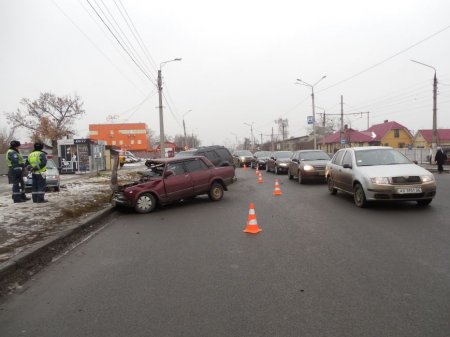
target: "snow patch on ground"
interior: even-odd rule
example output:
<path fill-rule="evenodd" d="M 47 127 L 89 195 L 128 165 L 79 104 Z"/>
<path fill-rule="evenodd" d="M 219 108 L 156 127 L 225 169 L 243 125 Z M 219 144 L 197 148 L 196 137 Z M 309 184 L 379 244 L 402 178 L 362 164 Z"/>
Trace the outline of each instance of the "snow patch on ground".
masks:
<path fill-rule="evenodd" d="M 10 192 L 0 194 L 0 263 L 21 252 L 32 244 L 43 240 L 66 229 L 87 216 L 110 205 L 111 189 L 110 184 L 111 180 L 110 173 L 102 173 L 98 176 L 91 177 L 88 175 L 62 176 L 60 192 L 48 192 L 44 195 L 48 202 L 39 204 L 28 201 L 24 203 L 13 203 Z M 137 176 L 136 170 L 142 166 L 136 166 L 132 169 L 119 171 L 119 183 L 136 180 Z"/>

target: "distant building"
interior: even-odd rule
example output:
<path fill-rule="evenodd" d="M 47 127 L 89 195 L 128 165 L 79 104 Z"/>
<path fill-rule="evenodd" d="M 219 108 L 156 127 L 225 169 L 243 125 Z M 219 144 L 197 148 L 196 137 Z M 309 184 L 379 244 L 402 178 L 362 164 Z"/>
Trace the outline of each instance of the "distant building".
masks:
<path fill-rule="evenodd" d="M 422 129 L 418 130 L 414 138 L 414 147 L 419 148 L 431 148 L 432 142 L 432 137 L 433 131 L 430 129 Z M 437 139 L 436 141 L 438 146 L 446 147 L 450 147 L 450 129 L 437 129 Z"/>
<path fill-rule="evenodd" d="M 146 123 L 115 123 L 113 124 L 89 124 L 89 138 L 92 140 L 101 140 L 106 142 L 106 145 L 113 145 L 131 151 L 149 151 L 148 131 Z"/>
<path fill-rule="evenodd" d="M 378 143 L 370 132 L 360 132 L 351 128 L 345 126 L 344 131 L 341 138 L 341 133 L 342 132 L 338 131 L 324 138 L 322 142 L 317 144 L 318 148 L 328 153 L 334 153 L 339 149 L 343 147 L 356 147 L 378 145 Z"/>
<path fill-rule="evenodd" d="M 379 143 L 375 145 L 388 146 L 395 148 L 404 148 L 413 143 L 413 137 L 409 130 L 404 126 L 394 121 L 385 120 L 383 123 L 373 125 L 368 129 L 363 132 L 370 132 L 374 136 L 373 139 L 375 141 Z"/>

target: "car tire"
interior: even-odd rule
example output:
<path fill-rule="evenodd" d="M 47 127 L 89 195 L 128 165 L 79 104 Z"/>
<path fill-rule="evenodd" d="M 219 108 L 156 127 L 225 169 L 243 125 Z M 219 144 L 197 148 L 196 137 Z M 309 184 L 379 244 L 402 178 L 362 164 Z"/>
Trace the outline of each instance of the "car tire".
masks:
<path fill-rule="evenodd" d="M 301 171 L 298 171 L 298 180 L 299 184 L 304 184 L 304 180 L 302 176 Z"/>
<path fill-rule="evenodd" d="M 211 201 L 218 201 L 222 199 L 223 197 L 224 191 L 223 186 L 219 183 L 213 183 L 210 188 L 208 195 Z"/>
<path fill-rule="evenodd" d="M 53 188 L 54 192 L 60 192 L 60 186 L 56 186 L 55 188 L 54 186 L 54 190 Z"/>
<path fill-rule="evenodd" d="M 432 199 L 430 198 L 428 199 L 421 199 L 416 201 L 418 205 L 418 206 L 423 207 L 427 206 L 431 203 Z"/>
<path fill-rule="evenodd" d="M 328 177 L 327 179 L 327 183 L 329 192 L 333 195 L 336 195 L 337 194 L 337 190 L 334 186 L 334 183 L 331 177 Z"/>
<path fill-rule="evenodd" d="M 364 191 L 362 186 L 360 185 L 362 184 L 357 183 L 354 187 L 353 191 L 354 201 L 355 205 L 360 208 L 364 208 L 367 204 L 367 203 Z"/>
<path fill-rule="evenodd" d="M 136 212 L 143 214 L 149 213 L 153 211 L 155 209 L 156 205 L 156 198 L 150 193 L 144 193 L 139 196 L 137 200 L 134 208 Z"/>

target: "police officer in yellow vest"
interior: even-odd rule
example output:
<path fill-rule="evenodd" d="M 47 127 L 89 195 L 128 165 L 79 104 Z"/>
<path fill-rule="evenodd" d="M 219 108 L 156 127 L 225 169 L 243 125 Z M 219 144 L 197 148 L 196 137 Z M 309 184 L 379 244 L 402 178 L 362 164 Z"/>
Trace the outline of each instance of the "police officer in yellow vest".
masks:
<path fill-rule="evenodd" d="M 6 154 L 6 160 L 8 167 L 8 173 L 9 183 L 13 185 L 12 188 L 12 198 L 15 203 L 24 202 L 30 199 L 26 197 L 24 187 L 25 189 L 23 178 L 23 171 L 25 166 L 25 162 L 22 155 L 19 151 L 20 143 L 19 141 L 14 140 L 10 142 L 10 147 Z"/>
<path fill-rule="evenodd" d="M 46 152 L 42 151 L 43 149 L 43 143 L 37 141 L 34 145 L 34 151 L 29 154 L 28 158 L 28 162 L 32 169 L 32 199 L 34 203 L 41 203 L 48 201 L 44 199 L 46 184 L 45 175 L 47 161 Z"/>

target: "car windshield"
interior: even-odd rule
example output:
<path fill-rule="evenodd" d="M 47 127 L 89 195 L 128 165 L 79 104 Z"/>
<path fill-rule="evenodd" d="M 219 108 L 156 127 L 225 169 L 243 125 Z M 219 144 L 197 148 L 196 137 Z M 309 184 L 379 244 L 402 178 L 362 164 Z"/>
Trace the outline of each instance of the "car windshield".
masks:
<path fill-rule="evenodd" d="M 391 149 L 372 149 L 374 150 L 355 151 L 356 162 L 357 166 L 364 166 L 387 165 L 411 164 L 410 160 L 398 151 Z"/>
<path fill-rule="evenodd" d="M 182 151 L 177 153 L 176 152 L 175 157 L 184 157 L 193 156 L 195 155 L 195 151 Z"/>
<path fill-rule="evenodd" d="M 300 154 L 300 160 L 306 161 L 319 160 L 330 160 L 330 157 L 325 152 L 319 151 L 313 151 L 309 152 L 305 152 Z"/>
<path fill-rule="evenodd" d="M 258 151 L 260 152 L 256 152 L 255 155 L 256 158 L 267 157 L 271 154 L 270 153 L 269 151 Z"/>
<path fill-rule="evenodd" d="M 50 169 L 56 168 L 56 166 L 53 160 L 47 160 L 47 162 L 46 167 Z"/>
<path fill-rule="evenodd" d="M 274 155 L 274 156 L 276 159 L 289 158 L 292 156 L 292 152 L 290 151 L 284 151 L 282 152 L 276 152 Z"/>
<path fill-rule="evenodd" d="M 239 151 L 235 152 L 235 155 L 240 156 L 253 156 L 251 152 L 250 151 L 242 150 L 244 151 Z"/>

